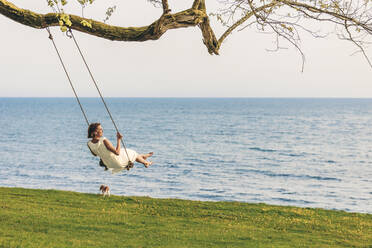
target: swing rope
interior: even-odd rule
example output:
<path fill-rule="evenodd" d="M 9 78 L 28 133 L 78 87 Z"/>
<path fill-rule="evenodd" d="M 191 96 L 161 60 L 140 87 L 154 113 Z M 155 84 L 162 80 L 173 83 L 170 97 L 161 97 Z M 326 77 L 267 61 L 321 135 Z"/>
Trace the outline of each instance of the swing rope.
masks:
<path fill-rule="evenodd" d="M 68 37 L 73 38 L 75 44 L 82 58 L 87 69 L 96 88 L 104 105 L 115 128 L 117 132 L 118 134 L 119 132 L 118 128 L 107 105 L 104 99 L 96 81 L 94 78 L 92 73 L 78 44 L 73 34 L 71 29 L 68 30 L 69 34 Z M 80 107 L 82 113 L 88 126 L 89 126 L 89 122 L 86 115 L 75 89 L 73 85 L 70 77 L 64 64 L 54 40 L 49 28 L 48 26 L 46 29 L 49 34 L 49 38 L 52 42 L 58 56 L 71 87 L 74 93 L 76 99 Z M 125 138 L 122 138 L 121 141 L 122 144 L 129 162 L 127 166 L 127 171 L 128 169 L 133 167 L 133 161 L 131 161 L 129 156 L 127 150 L 126 146 L 123 140 Z"/>
<path fill-rule="evenodd" d="M 88 126 L 89 126 L 89 122 L 85 112 L 80 101 L 78 96 L 77 95 L 76 91 L 72 83 L 71 79 L 62 59 L 58 49 L 56 45 L 52 35 L 48 26 L 46 29 L 48 31 L 49 35 L 48 39 L 49 38 L 52 41 L 53 45 L 61 63 L 65 73 L 67 77 L 74 94 L 76 99 L 78 103 L 82 113 Z"/>

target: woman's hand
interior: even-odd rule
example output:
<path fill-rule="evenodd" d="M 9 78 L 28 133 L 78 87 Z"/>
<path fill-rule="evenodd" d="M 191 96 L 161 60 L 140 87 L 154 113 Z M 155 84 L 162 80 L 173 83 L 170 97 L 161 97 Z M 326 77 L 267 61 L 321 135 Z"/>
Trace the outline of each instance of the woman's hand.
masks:
<path fill-rule="evenodd" d="M 118 131 L 117 133 L 117 139 L 119 140 L 123 138 L 123 137 Z"/>

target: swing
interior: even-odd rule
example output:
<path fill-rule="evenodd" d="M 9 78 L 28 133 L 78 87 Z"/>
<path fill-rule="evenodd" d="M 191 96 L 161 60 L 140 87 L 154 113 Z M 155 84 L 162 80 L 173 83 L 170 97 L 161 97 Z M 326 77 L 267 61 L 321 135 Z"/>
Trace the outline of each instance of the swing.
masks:
<path fill-rule="evenodd" d="M 119 132 L 118 128 L 107 105 L 104 99 L 96 81 L 94 78 L 92 73 L 78 44 L 73 34 L 71 29 L 69 29 L 67 35 L 69 37 L 73 39 L 75 44 L 84 63 L 97 90 L 101 99 L 110 118 L 117 132 L 118 134 Z M 79 98 L 73 85 L 71 79 L 69 75 L 62 59 L 59 52 L 49 28 L 48 26 L 46 29 L 49 34 L 49 38 L 52 42 L 63 68 L 74 94 L 79 106 L 81 111 L 88 126 L 90 124 L 81 103 Z M 129 162 L 128 163 L 125 167 L 128 170 L 133 167 L 134 163 L 130 158 L 128 154 L 126 146 L 122 137 L 121 142 L 122 144 Z M 109 168 L 103 163 L 102 158 L 99 163 L 100 166 L 105 167 L 105 171 Z M 88 148 L 90 149 L 89 145 Z"/>

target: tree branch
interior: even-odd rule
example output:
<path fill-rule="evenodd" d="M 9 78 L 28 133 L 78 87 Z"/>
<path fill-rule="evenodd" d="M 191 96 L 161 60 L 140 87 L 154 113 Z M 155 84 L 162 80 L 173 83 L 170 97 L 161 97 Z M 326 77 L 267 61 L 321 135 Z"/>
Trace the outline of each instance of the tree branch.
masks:
<path fill-rule="evenodd" d="M 334 17 L 339 20 L 352 22 L 353 23 L 357 26 L 359 26 L 367 31 L 367 32 L 372 33 L 372 27 L 369 26 L 355 19 L 344 14 L 340 14 L 335 12 L 330 11 L 326 9 L 322 9 L 295 1 L 283 0 L 276 0 L 279 2 L 296 9 L 296 7 L 302 8 L 314 13 L 325 14 Z M 314 18 L 312 19 L 316 19 L 318 18 Z"/>
<path fill-rule="evenodd" d="M 168 14 L 171 10 L 170 8 L 169 10 L 168 0 L 162 0 L 163 12 L 163 14 Z"/>
<path fill-rule="evenodd" d="M 311 18 L 316 21 L 330 21 L 342 27 L 345 21 L 348 25 L 344 27 L 348 33 L 349 40 L 356 42 L 359 47 L 363 46 L 365 39 L 360 39 L 359 31 L 369 39 L 372 32 L 371 17 L 369 2 L 364 3 L 359 0 L 353 8 L 348 0 L 325 0 L 326 2 L 291 0 L 262 0 L 255 2 L 262 6 L 256 7 L 253 0 L 243 0 L 223 1 L 224 5 L 231 5 L 222 15 L 229 16 L 228 21 L 222 20 L 221 14 L 216 16 L 225 26 L 229 22 L 233 22 L 217 41 L 206 11 L 205 0 L 194 0 L 191 8 L 171 15 L 169 7 L 168 0 L 147 0 L 163 8 L 163 14 L 150 25 L 141 27 L 124 27 L 108 25 L 101 22 L 74 15 L 63 14 L 59 15 L 54 13 L 42 14 L 19 8 L 6 0 L 0 0 L 0 14 L 24 25 L 40 29 L 52 26 L 62 25 L 63 30 L 69 28 L 95 36 L 111 40 L 122 41 L 143 41 L 159 39 L 167 30 L 198 26 L 202 33 L 202 39 L 210 54 L 219 54 L 219 50 L 223 42 L 236 28 L 240 26 L 253 16 L 257 16 L 255 22 L 264 30 L 265 25 L 270 25 L 278 36 L 289 40 L 299 49 L 299 35 L 296 30 L 297 26 L 304 27 L 297 23 L 301 19 Z M 291 12 L 286 12 L 286 7 L 297 12 L 295 20 Z M 236 23 L 232 21 L 235 15 L 241 15 Z M 321 18 L 324 14 L 328 19 Z M 65 21 L 60 24 L 60 18 Z M 317 32 L 309 32 L 313 35 Z"/>
<path fill-rule="evenodd" d="M 195 0 L 192 6 L 193 9 L 199 9 L 200 7 L 201 1 L 203 0 Z"/>
<path fill-rule="evenodd" d="M 201 27 L 204 38 L 204 43 L 211 54 L 218 54 L 213 41 L 209 41 L 210 37 L 206 37 L 205 33 L 211 33 L 214 35 L 212 30 L 209 24 L 209 20 L 205 8 L 200 8 L 197 9 L 192 8 L 173 14 L 164 14 L 157 20 L 148 26 L 138 27 L 124 27 L 114 26 L 90 19 L 88 19 L 74 15 L 69 15 L 69 18 L 72 23 L 70 27 L 71 29 L 86 33 L 95 36 L 111 40 L 120 41 L 137 41 L 158 40 L 168 29 L 174 29 L 190 27 L 199 25 Z M 59 26 L 59 20 L 58 15 L 53 13 L 43 14 L 36 13 L 26 9 L 22 9 L 5 0 L 0 0 L 0 14 L 1 14 L 21 24 L 38 29 L 54 26 Z M 163 7 L 168 7 L 167 0 L 162 0 Z M 92 27 L 88 27 L 87 25 L 83 25 L 83 21 L 90 23 Z M 195 2 L 200 2 L 200 0 L 195 0 Z"/>
<path fill-rule="evenodd" d="M 226 38 L 229 35 L 239 26 L 241 25 L 251 17 L 256 13 L 254 12 L 258 12 L 262 11 L 267 8 L 270 8 L 278 4 L 277 2 L 272 2 L 272 3 L 256 8 L 253 10 L 249 12 L 247 12 L 245 16 L 244 16 L 227 29 L 218 40 L 218 49 L 219 49 L 222 43 Z"/>

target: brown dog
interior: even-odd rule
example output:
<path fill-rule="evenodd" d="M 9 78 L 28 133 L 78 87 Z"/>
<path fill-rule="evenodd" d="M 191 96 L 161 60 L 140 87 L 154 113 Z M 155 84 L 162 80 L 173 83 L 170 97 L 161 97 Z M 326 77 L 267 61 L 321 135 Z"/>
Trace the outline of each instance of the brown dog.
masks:
<path fill-rule="evenodd" d="M 101 185 L 100 188 L 101 193 L 103 197 L 107 196 L 105 195 L 110 196 L 110 188 L 106 185 Z"/>

